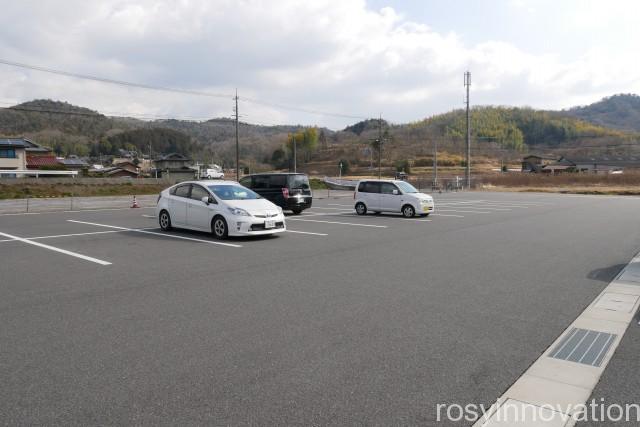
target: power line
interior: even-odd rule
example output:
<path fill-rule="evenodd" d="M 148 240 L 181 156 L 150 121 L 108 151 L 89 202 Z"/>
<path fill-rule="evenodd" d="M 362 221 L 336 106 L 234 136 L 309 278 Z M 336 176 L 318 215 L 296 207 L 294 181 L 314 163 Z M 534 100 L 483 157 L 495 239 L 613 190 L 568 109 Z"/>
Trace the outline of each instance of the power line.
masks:
<path fill-rule="evenodd" d="M 207 122 L 218 122 L 222 124 L 235 125 L 235 117 L 226 117 L 211 118 L 203 117 L 181 116 L 145 115 L 121 112 L 113 112 L 107 111 L 102 113 L 96 112 L 92 112 L 70 111 L 12 106 L 13 107 L 0 107 L 0 110 L 9 110 L 32 113 L 53 114 L 73 116 L 82 116 L 109 119 L 119 118 L 124 119 L 132 118 L 137 119 L 170 120 L 198 122 L 200 124 Z M 254 126 L 271 127 L 296 128 L 303 127 L 300 125 L 296 125 L 257 121 L 239 121 L 239 126 Z M 0 102 L 0 104 L 10 105 L 13 103 Z"/>
<path fill-rule="evenodd" d="M 234 95 L 203 92 L 159 86 L 130 82 L 91 75 L 75 73 L 56 69 L 32 65 L 5 60 L 0 58 L 0 64 L 1 64 L 43 72 L 81 79 L 94 81 L 98 82 L 145 89 L 151 90 L 185 94 L 200 96 L 229 99 Z"/>
<path fill-rule="evenodd" d="M 104 112 L 102 113 L 96 112 L 69 111 L 40 108 L 31 108 L 16 106 L 12 106 L 10 107 L 0 107 L 0 110 L 10 110 L 22 112 L 52 114 L 75 116 L 80 116 L 102 118 L 110 119 L 117 118 L 121 118 L 125 119 L 130 118 L 145 120 L 175 120 L 201 122 L 210 121 L 219 121 L 221 122 L 233 120 L 230 118 L 215 118 L 184 116 L 170 116 L 146 114 L 140 114 L 120 112 Z"/>
<path fill-rule="evenodd" d="M 160 86 L 131 82 L 92 75 L 76 73 L 52 68 L 33 65 L 6 60 L 0 58 L 0 64 L 43 72 L 75 78 L 129 87 L 141 88 L 143 89 L 208 97 L 228 99 L 234 99 L 234 94 L 229 94 L 213 93 Z M 353 119 L 364 120 L 369 118 L 364 116 L 339 113 L 303 108 L 251 98 L 242 97 L 237 99 L 252 103 L 287 110 L 302 112 L 310 114 L 329 116 Z"/>
<path fill-rule="evenodd" d="M 252 98 L 241 97 L 240 99 L 251 103 L 282 109 L 307 113 L 312 114 L 330 116 L 344 118 L 363 120 L 367 120 L 371 118 L 363 116 L 329 112 L 320 110 L 308 109 L 275 103 L 264 101 L 259 100 Z"/>

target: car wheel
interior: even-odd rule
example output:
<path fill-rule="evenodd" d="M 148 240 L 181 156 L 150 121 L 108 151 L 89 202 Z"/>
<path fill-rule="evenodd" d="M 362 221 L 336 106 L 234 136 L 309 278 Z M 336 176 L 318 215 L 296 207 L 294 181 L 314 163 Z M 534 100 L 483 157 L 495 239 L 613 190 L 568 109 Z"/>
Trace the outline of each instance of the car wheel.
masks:
<path fill-rule="evenodd" d="M 213 178 L 210 176 L 205 177 L 209 180 L 210 180 Z"/>
<path fill-rule="evenodd" d="M 404 207 L 403 205 L 402 212 L 403 216 L 407 218 L 410 218 L 415 216 L 415 209 L 410 205 L 405 205 Z"/>
<path fill-rule="evenodd" d="M 301 209 L 293 209 L 292 211 L 294 215 L 300 215 L 302 211 Z"/>
<path fill-rule="evenodd" d="M 162 210 L 160 213 L 159 218 L 159 222 L 160 228 L 164 231 L 168 231 L 172 229 L 171 223 L 171 219 L 169 214 L 166 210 Z"/>
<path fill-rule="evenodd" d="M 212 231 L 214 236 L 218 239 L 224 239 L 228 237 L 228 228 L 227 223 L 222 216 L 215 216 L 212 222 Z"/>
<path fill-rule="evenodd" d="M 363 203 L 362 202 L 358 202 L 355 206 L 356 213 L 359 215 L 365 215 L 367 211 L 366 205 Z"/>

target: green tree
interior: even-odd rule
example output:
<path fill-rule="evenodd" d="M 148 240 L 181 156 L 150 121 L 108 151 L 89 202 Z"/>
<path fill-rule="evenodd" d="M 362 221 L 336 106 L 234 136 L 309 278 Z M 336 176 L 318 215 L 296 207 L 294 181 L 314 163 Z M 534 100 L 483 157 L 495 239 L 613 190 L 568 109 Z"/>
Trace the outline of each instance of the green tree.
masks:
<path fill-rule="evenodd" d="M 411 172 L 411 168 L 410 163 L 408 159 L 403 159 L 405 160 L 399 160 L 395 162 L 395 167 L 397 172 L 404 172 L 408 174 L 412 173 Z"/>
<path fill-rule="evenodd" d="M 295 147 L 299 161 L 301 158 L 305 163 L 310 161 L 312 154 L 316 151 L 318 143 L 318 132 L 316 127 L 309 128 L 305 128 L 304 130 L 289 134 L 286 145 L 291 158 L 293 157 L 294 145 L 295 140 Z"/>
<path fill-rule="evenodd" d="M 340 159 L 338 163 L 338 167 L 340 170 L 340 165 L 342 165 L 341 171 L 342 175 L 346 175 L 347 174 L 350 172 L 350 163 L 348 160 L 344 159 Z"/>

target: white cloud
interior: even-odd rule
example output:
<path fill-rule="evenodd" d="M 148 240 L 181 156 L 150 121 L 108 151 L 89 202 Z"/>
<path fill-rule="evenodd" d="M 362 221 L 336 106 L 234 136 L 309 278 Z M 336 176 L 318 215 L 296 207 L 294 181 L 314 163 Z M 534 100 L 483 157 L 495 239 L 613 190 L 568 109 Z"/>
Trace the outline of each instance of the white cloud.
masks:
<path fill-rule="evenodd" d="M 370 116 L 382 114 L 394 122 L 409 121 L 462 106 L 462 74 L 467 68 L 473 72 L 472 102 L 486 104 L 508 104 L 555 108 L 593 101 L 602 96 L 618 92 L 640 91 L 635 59 L 627 50 L 610 48 L 611 34 L 604 43 L 581 47 L 570 62 L 551 48 L 544 54 L 531 54 L 507 40 L 465 40 L 458 32 L 437 33 L 428 23 L 418 22 L 388 7 L 378 10 L 369 9 L 364 0 L 270 1 L 249 0 L 100 1 L 26 1 L 7 3 L 0 18 L 0 58 L 135 82 L 230 94 L 237 86 L 242 96 L 309 109 Z M 0 100 L 22 101 L 46 96 L 105 111 L 197 117 L 230 116 L 232 101 L 116 87 L 0 66 Z M 612 21 L 634 27 L 620 33 L 637 40 L 638 30 L 622 7 L 596 2 L 573 11 L 576 18 L 564 21 L 572 31 L 605 31 Z M 241 111 L 247 121 L 316 124 L 340 128 L 353 120 L 313 115 L 243 102 Z M 529 2 L 519 1 L 515 8 L 535 13 Z"/>

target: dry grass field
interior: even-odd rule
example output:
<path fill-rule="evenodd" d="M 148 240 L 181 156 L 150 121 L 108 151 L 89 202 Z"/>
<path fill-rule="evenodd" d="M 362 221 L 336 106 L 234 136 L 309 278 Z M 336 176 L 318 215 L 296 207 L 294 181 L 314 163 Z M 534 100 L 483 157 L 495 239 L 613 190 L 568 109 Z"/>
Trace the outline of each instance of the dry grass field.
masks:
<path fill-rule="evenodd" d="M 503 190 L 510 191 L 551 192 L 581 194 L 608 194 L 631 195 L 640 195 L 640 171 L 628 171 L 622 174 L 579 174 L 571 173 L 556 175 L 548 175 L 523 173 L 486 174 L 479 177 L 477 189 L 497 191 Z"/>

